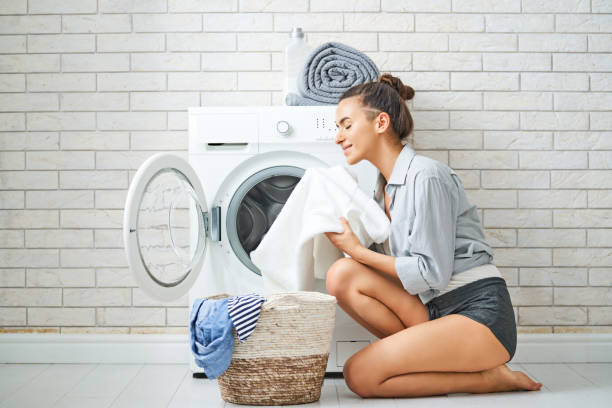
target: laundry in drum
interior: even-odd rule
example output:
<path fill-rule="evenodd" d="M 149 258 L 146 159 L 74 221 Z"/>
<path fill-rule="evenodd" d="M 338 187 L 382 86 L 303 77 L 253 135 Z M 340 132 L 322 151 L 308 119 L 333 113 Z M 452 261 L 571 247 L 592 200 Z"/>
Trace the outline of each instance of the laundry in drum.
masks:
<path fill-rule="evenodd" d="M 229 366 L 233 354 L 234 340 L 232 328 L 236 330 L 237 337 L 242 344 L 255 330 L 263 302 L 265 298 L 258 294 L 252 293 L 245 295 L 240 295 L 218 299 L 198 298 L 194 301 L 190 315 L 190 347 L 197 365 L 203 368 L 208 378 L 213 379 L 222 374 Z"/>

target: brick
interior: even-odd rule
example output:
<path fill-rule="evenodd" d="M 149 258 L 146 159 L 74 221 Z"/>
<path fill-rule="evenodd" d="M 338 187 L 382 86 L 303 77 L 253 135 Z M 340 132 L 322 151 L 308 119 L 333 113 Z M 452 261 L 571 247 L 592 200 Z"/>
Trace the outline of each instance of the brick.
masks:
<path fill-rule="evenodd" d="M 165 308 L 153 308 L 149 307 L 137 308 L 132 307 L 128 308 L 123 307 L 119 308 L 117 307 L 113 308 L 105 307 L 98 309 L 98 325 L 107 326 L 148 326 L 152 325 L 157 326 L 161 326 L 165 325 Z"/>
<path fill-rule="evenodd" d="M 485 229 L 484 231 L 485 237 L 487 241 L 493 248 L 506 247 L 512 247 L 516 246 L 516 234 L 515 230 L 511 229 Z"/>
<path fill-rule="evenodd" d="M 56 1 L 50 0 L 28 0 L 28 12 L 32 14 L 48 14 L 91 13 L 95 13 L 97 10 L 97 0 L 63 0 L 59 5 Z"/>
<path fill-rule="evenodd" d="M 233 26 L 238 28 L 239 31 L 260 31 L 291 32 L 294 27 L 299 26 L 306 32 L 328 32 L 350 30 L 344 23 L 348 18 L 352 18 L 353 14 L 344 14 L 344 22 L 343 15 L 339 13 L 318 13 L 311 12 L 307 13 L 278 13 L 274 14 L 274 19 L 270 18 L 272 16 L 266 13 L 258 14 L 252 13 L 252 17 L 247 16 L 237 17 L 241 14 L 230 13 L 226 14 L 219 13 L 203 14 L 205 30 L 214 29 L 213 31 L 227 31 L 232 29 L 227 25 L 222 24 L 231 21 Z M 408 18 L 404 15 L 405 20 L 410 20 L 412 26 L 412 18 Z M 273 29 L 267 29 L 268 24 Z M 223 17 L 220 19 L 216 18 L 219 16 Z"/>
<path fill-rule="evenodd" d="M 588 48 L 589 52 L 608 52 L 612 51 L 612 34 L 596 34 L 594 35 L 588 35 Z"/>
<path fill-rule="evenodd" d="M 60 171 L 59 180 L 60 188 L 65 189 L 98 189 L 127 188 L 127 174 L 123 171 L 95 171 Z"/>
<path fill-rule="evenodd" d="M 608 248 L 576 248 L 572 249 L 568 248 L 553 248 L 553 258 L 555 266 L 566 266 L 589 267 L 608 266 L 612 264 L 612 249 Z"/>
<path fill-rule="evenodd" d="M 415 125 L 415 131 L 424 130 L 430 130 L 449 129 L 449 117 L 448 112 L 422 111 L 414 111 L 412 115 Z"/>
<path fill-rule="evenodd" d="M 100 152 L 96 152 L 96 164 L 98 169 L 130 169 L 135 170 L 139 168 L 142 163 L 156 152 L 144 151 L 138 151 L 106 152 L 102 151 Z M 186 154 L 181 154 L 178 156 L 183 156 L 187 159 Z"/>
<path fill-rule="evenodd" d="M 131 306 L 131 293 L 129 288 L 63 288 L 63 306 L 76 306 L 80 307 L 85 306 L 94 306 L 98 307 L 111 306 Z"/>
<path fill-rule="evenodd" d="M 588 229 L 588 247 L 607 247 L 612 240 L 612 229 Z"/>
<path fill-rule="evenodd" d="M 497 1 L 481 0 L 453 0 L 453 12 L 466 12 L 489 13 L 512 13 L 521 11 L 521 0 L 501 0 Z"/>
<path fill-rule="evenodd" d="M 457 131 L 453 130 L 431 131 L 414 131 L 414 141 L 413 145 L 417 150 L 424 149 L 478 149 L 482 147 L 482 144 L 480 131 Z"/>
<path fill-rule="evenodd" d="M 27 14 L 27 0 L 0 0 L 0 14 Z"/>
<path fill-rule="evenodd" d="M 159 132 L 143 131 L 137 131 L 135 132 L 131 132 L 130 146 L 132 150 L 188 150 L 188 134 L 184 131 L 163 131 Z"/>
<path fill-rule="evenodd" d="M 610 112 L 592 112 L 589 114 L 590 124 L 590 128 L 593 130 L 607 130 L 612 129 L 612 115 L 610 115 Z"/>
<path fill-rule="evenodd" d="M 127 191 L 123 190 L 99 190 L 95 192 L 95 202 L 96 208 L 103 209 L 123 209 L 126 199 L 127 195 Z"/>
<path fill-rule="evenodd" d="M 499 151 L 450 151 L 450 167 L 455 168 L 488 169 L 509 169 L 518 167 L 518 154 L 515 152 Z"/>
<path fill-rule="evenodd" d="M 25 158 L 22 152 L 0 152 L 0 170 L 21 170 L 25 169 Z"/>
<path fill-rule="evenodd" d="M 479 73 L 471 72 L 467 73 L 459 72 L 451 72 L 451 89 L 456 90 L 496 90 L 500 91 L 513 90 L 518 90 L 519 77 L 517 73 L 497 73 L 483 72 Z"/>
<path fill-rule="evenodd" d="M 145 13 L 166 12 L 168 8 L 167 7 L 167 0 L 100 0 L 100 11 L 103 13 Z"/>
<path fill-rule="evenodd" d="M 550 32 L 554 31 L 554 15 L 524 14 L 525 15 L 503 14 L 486 15 L 486 32 Z"/>
<path fill-rule="evenodd" d="M 202 72 L 196 73 L 168 73 L 168 90 L 235 90 L 237 87 L 236 73 Z M 269 77 L 273 75 L 278 78 L 278 74 L 266 72 L 262 74 Z"/>
<path fill-rule="evenodd" d="M 588 13 L 590 10 L 590 4 L 589 0 L 523 0 L 522 8 L 522 12 L 531 13 L 577 13 L 584 12 Z"/>
<path fill-rule="evenodd" d="M 95 232 L 94 243 L 96 248 L 124 248 L 123 234 L 121 229 L 97 229 Z"/>
<path fill-rule="evenodd" d="M 553 136 L 552 132 L 532 132 L 510 131 L 484 131 L 484 148 L 489 149 L 536 150 L 545 150 L 552 149 L 553 143 Z"/>
<path fill-rule="evenodd" d="M 612 204 L 612 190 L 592 190 L 588 192 L 588 207 L 595 208 L 610 208 L 610 204 Z"/>
<path fill-rule="evenodd" d="M 61 150 L 123 150 L 129 148 L 129 132 L 120 132 L 106 131 L 104 132 L 90 131 L 84 132 L 62 132 L 61 137 Z"/>
<path fill-rule="evenodd" d="M 100 73 L 98 76 L 98 91 L 146 91 L 165 90 L 166 86 L 166 73 Z"/>
<path fill-rule="evenodd" d="M 515 208 L 517 205 L 517 196 L 515 191 L 507 190 L 492 190 L 481 189 L 477 190 L 465 190 L 469 201 L 477 205 L 478 208 Z"/>
<path fill-rule="evenodd" d="M 417 92 L 413 101 L 413 106 L 415 110 L 446 110 L 457 109 L 461 110 L 466 109 L 482 109 L 482 101 L 481 94 L 477 92 Z"/>
<path fill-rule="evenodd" d="M 149 296 L 139 288 L 132 288 L 133 304 L 135 306 L 164 306 L 169 307 L 184 306 L 188 306 L 189 303 L 187 295 L 184 295 L 177 299 L 172 301 L 161 301 L 154 299 Z"/>
<path fill-rule="evenodd" d="M 24 248 L 24 242 L 23 231 L 19 230 L 0 230 L 0 246 L 4 248 Z"/>
<path fill-rule="evenodd" d="M 42 113 L 34 113 L 28 112 L 26 115 L 28 129 L 38 131 L 67 130 L 90 130 L 95 128 L 95 114 L 92 112 L 64 112 Z"/>
<path fill-rule="evenodd" d="M 577 54 L 571 53 L 565 54 L 561 53 L 559 54 L 553 54 L 553 71 L 573 71 L 596 72 L 601 72 L 612 71 L 612 54 Z"/>
<path fill-rule="evenodd" d="M 134 280 L 133 275 L 128 268 L 96 268 L 96 279 L 98 287 L 134 287 L 138 285 Z"/>
<path fill-rule="evenodd" d="M 533 267 L 552 266 L 552 258 L 550 249 L 518 248 L 496 248 L 494 252 L 495 256 L 494 261 L 495 265 L 509 267 L 521 267 L 526 266 Z"/>
<path fill-rule="evenodd" d="M 196 71 L 200 70 L 200 54 L 196 53 L 136 53 L 132 55 L 131 67 L 133 71 Z M 165 88 L 162 87 L 154 89 L 156 90 Z M 164 79 L 165 75 L 160 73 L 160 74 Z M 127 75 L 131 74 L 123 74 Z"/>
<path fill-rule="evenodd" d="M 519 316 L 518 323 L 527 325 L 534 324 L 551 324 L 560 325 L 583 324 L 587 323 L 587 307 L 562 307 L 556 306 L 552 307 L 538 306 L 530 306 L 528 307 L 521 307 L 519 311 Z"/>
<path fill-rule="evenodd" d="M 28 53 L 71 53 L 92 52 L 96 50 L 95 37 L 94 35 L 86 34 L 60 34 L 56 35 L 33 35 L 28 36 Z"/>
<path fill-rule="evenodd" d="M 202 31 L 202 16 L 197 14 L 133 14 L 132 19 L 134 28 L 134 32 L 147 32 L 151 33 L 166 32 L 198 32 Z"/>
<path fill-rule="evenodd" d="M 612 31 L 610 27 L 612 27 L 612 16 L 608 15 L 586 14 L 582 15 L 574 14 L 569 14 L 565 15 L 558 15 L 556 19 L 556 31 L 561 32 L 608 32 Z"/>
<path fill-rule="evenodd" d="M 54 16 L 40 16 L 29 15 L 25 16 L 0 16 L 0 34 L 33 34 L 56 33 L 62 32 L 60 23 L 61 19 L 60 15 Z"/>
<path fill-rule="evenodd" d="M 612 325 L 612 307 L 589 307 L 589 324 L 606 325 Z"/>
<path fill-rule="evenodd" d="M 488 228 L 491 227 L 506 227 L 510 228 L 529 227 L 552 227 L 552 212 L 548 210 L 514 209 L 509 210 L 501 209 L 486 209 L 484 212 L 484 218 L 483 225 Z"/>
<path fill-rule="evenodd" d="M 312 44 L 321 44 L 328 41 L 334 41 L 343 43 L 357 49 L 366 54 L 379 51 L 378 42 L 378 35 L 374 32 L 361 33 L 357 32 L 340 32 L 338 33 L 312 33 L 308 34 L 308 41 Z M 286 44 L 286 35 L 278 37 L 274 36 L 267 39 L 263 33 L 254 35 L 245 33 L 243 34 L 238 34 L 238 50 L 243 51 L 269 51 L 282 52 Z"/>
<path fill-rule="evenodd" d="M 12 131 L 25 130 L 25 117 L 23 113 L 0 113 L 0 131 Z"/>
<path fill-rule="evenodd" d="M 451 34 L 449 37 L 449 51 L 479 51 L 483 52 L 504 51 L 517 51 L 517 40 L 516 35 L 512 34 L 466 33 L 459 34 Z"/>
<path fill-rule="evenodd" d="M 547 171 L 527 170 L 482 170 L 482 186 L 485 188 L 502 188 L 506 189 L 510 188 L 521 189 L 535 189 L 550 188 L 549 179 Z"/>
<path fill-rule="evenodd" d="M 612 13 L 612 4 L 607 0 L 592 0 L 591 3 L 592 12 L 595 13 Z"/>
<path fill-rule="evenodd" d="M 57 230 L 49 229 L 41 230 L 26 230 L 25 238 L 26 246 L 29 248 L 82 248 L 93 247 L 93 234 L 91 230 L 65 229 Z"/>
<path fill-rule="evenodd" d="M 382 11 L 416 12 L 447 12 L 451 11 L 451 0 L 432 0 L 424 3 L 422 2 L 415 2 L 411 0 L 381 0 L 381 7 Z"/>
<path fill-rule="evenodd" d="M 519 121 L 518 112 L 486 111 L 470 112 L 472 111 L 450 111 L 450 117 L 451 127 L 454 129 L 511 129 L 518 129 Z"/>
<path fill-rule="evenodd" d="M 612 227 L 612 209 L 554 209 L 555 227 Z"/>
<path fill-rule="evenodd" d="M 361 11 L 380 11 L 379 1 L 375 0 L 366 0 L 356 3 L 350 0 L 341 0 L 334 2 L 327 2 L 323 0 L 310 0 L 310 11 L 347 11 L 349 10 L 354 12 Z M 249 11 L 303 11 L 303 4 L 296 2 L 296 4 L 291 6 L 281 6 L 282 1 L 263 1 L 259 0 L 254 2 L 249 7 L 257 8 L 255 10 L 249 9 Z M 278 7 L 282 7 L 284 10 L 277 10 Z"/>
<path fill-rule="evenodd" d="M 0 92 L 25 92 L 25 75 L 21 74 L 0 74 Z"/>
<path fill-rule="evenodd" d="M 585 268 L 520 268 L 520 282 L 521 286 L 583 286 L 587 284 L 587 272 Z"/>
<path fill-rule="evenodd" d="M 576 130 L 587 129 L 588 125 L 588 118 L 587 113 L 583 112 L 520 112 L 521 129 L 532 130 Z"/>
<path fill-rule="evenodd" d="M 57 267 L 58 265 L 59 254 L 57 249 L 0 249 L 0 258 L 3 267 L 26 267 L 30 268 L 35 267 Z"/>
<path fill-rule="evenodd" d="M 30 209 L 73 208 L 92 208 L 94 203 L 94 191 L 82 190 L 66 191 L 58 190 L 56 191 L 26 191 L 26 207 Z"/>
<path fill-rule="evenodd" d="M 236 39 L 235 34 L 223 33 L 199 33 L 201 34 L 182 33 L 172 34 L 166 34 L 167 41 L 166 46 L 168 51 L 236 51 Z"/>
<path fill-rule="evenodd" d="M 537 152 L 520 152 L 519 154 L 520 168 L 527 169 L 571 169 L 588 168 L 587 164 L 588 160 L 586 152 L 555 152 L 541 151 Z"/>
<path fill-rule="evenodd" d="M 421 53 L 415 52 L 413 55 L 413 68 L 417 71 L 473 71 L 482 69 L 481 55 L 477 53 Z"/>
<path fill-rule="evenodd" d="M 519 206 L 521 208 L 583 208 L 587 206 L 587 192 L 579 190 L 522 190 L 518 192 Z"/>
<path fill-rule="evenodd" d="M 589 268 L 589 285 L 594 286 L 612 286 L 612 268 Z"/>
<path fill-rule="evenodd" d="M 98 122 L 98 129 L 103 130 L 162 130 L 166 128 L 166 116 L 164 113 L 154 112 L 101 112 L 97 114 Z"/>
<path fill-rule="evenodd" d="M 89 55 L 85 54 L 70 54 L 62 55 L 62 72 L 95 72 L 118 71 L 125 71 L 129 70 L 129 54 L 93 54 Z"/>
<path fill-rule="evenodd" d="M 46 151 L 44 152 L 26 152 L 26 164 L 28 169 L 39 170 L 87 169 L 93 169 L 95 164 L 94 161 L 94 152 L 65 152 L 61 151 L 53 152 Z"/>
<path fill-rule="evenodd" d="M 483 54 L 483 69 L 486 71 L 550 71 L 551 69 L 552 59 L 550 54 L 544 53 L 494 53 L 489 53 Z"/>
<path fill-rule="evenodd" d="M 24 191 L 0 191 L 0 209 L 20 209 L 24 208 Z"/>
<path fill-rule="evenodd" d="M 555 132 L 555 146 L 557 149 L 568 150 L 601 150 L 612 149 L 612 132 Z"/>
<path fill-rule="evenodd" d="M 521 73 L 521 89 L 524 90 L 561 91 L 585 91 L 589 89 L 589 79 L 587 74 L 581 73 Z"/>
<path fill-rule="evenodd" d="M 62 110 L 77 111 L 121 111 L 129 109 L 129 97 L 128 93 L 66 93 L 60 95 L 60 102 Z"/>
<path fill-rule="evenodd" d="M 178 110 L 185 110 L 191 106 L 200 106 L 200 98 L 198 92 L 131 92 L 131 111 L 144 110 L 159 110 L 163 111 Z"/>
<path fill-rule="evenodd" d="M 28 111 L 32 110 L 37 111 L 50 111 L 57 110 L 59 106 L 58 103 L 58 98 L 56 94 L 0 94 L 0 111 Z"/>
<path fill-rule="evenodd" d="M 519 51 L 532 51 L 543 52 L 547 51 L 554 52 L 579 52 L 587 50 L 587 39 L 586 35 L 574 34 L 519 34 L 518 37 Z"/>
<path fill-rule="evenodd" d="M 53 171 L 0 171 L 0 184 L 3 189 L 8 190 L 14 189 L 18 190 L 37 189 L 57 189 L 57 172 Z"/>
<path fill-rule="evenodd" d="M 131 31 L 131 26 L 130 15 L 126 14 L 121 15 L 62 15 L 62 31 L 65 33 L 125 33 Z"/>
<path fill-rule="evenodd" d="M 586 231 L 582 229 L 562 229 L 558 228 L 552 229 L 533 229 L 522 229 L 518 231 L 518 246 L 523 247 L 567 247 L 586 246 Z"/>
<path fill-rule="evenodd" d="M 0 288 L 0 306 L 61 306 L 61 289 L 22 288 L 8 289 Z"/>
<path fill-rule="evenodd" d="M 344 15 L 343 28 L 336 31 L 360 31 L 363 32 L 371 31 L 378 32 L 381 27 L 386 27 L 385 32 L 393 31 L 404 32 L 415 31 L 415 25 L 412 16 L 402 13 L 348 13 Z M 343 21 L 339 14 L 338 21 Z M 335 30 L 328 29 L 323 31 L 335 31 Z"/>
<path fill-rule="evenodd" d="M 579 306 L 588 305 L 612 305 L 612 289 L 601 287 L 585 287 L 583 288 L 555 288 L 554 293 L 554 302 L 558 305 L 568 305 L 572 306 L 575 305 Z"/>
<path fill-rule="evenodd" d="M 553 288 L 515 287 L 509 287 L 508 289 L 513 306 L 553 305 Z"/>
<path fill-rule="evenodd" d="M 96 78 L 94 73 L 84 73 L 68 74 L 61 73 L 59 74 L 28 74 L 27 79 L 27 87 L 30 92 L 55 92 L 62 91 L 66 92 L 73 91 L 94 91 L 96 88 Z"/>
<path fill-rule="evenodd" d="M 603 111 L 608 111 L 612 110 L 612 93 L 586 92 L 582 93 L 574 92 L 569 92 L 565 93 L 554 93 L 554 100 L 555 110 L 574 110 Z"/>
<path fill-rule="evenodd" d="M 26 277 L 26 282 L 28 287 L 80 287 L 95 286 L 95 277 L 93 269 L 52 269 L 44 268 L 42 269 L 28 269 Z"/>
<path fill-rule="evenodd" d="M 55 132 L 15 132 L 13 133 L 0 133 L 0 149 L 8 151 L 13 150 L 57 150 L 59 147 L 59 135 Z M 0 113 L 0 118 L 3 116 Z"/>
<path fill-rule="evenodd" d="M 612 152 L 588 152 L 589 156 L 589 167 L 592 168 L 608 169 L 612 169 Z"/>
<path fill-rule="evenodd" d="M 211 2 L 204 0 L 168 0 L 168 11 L 173 12 L 209 12 L 207 13 L 216 12 L 220 12 L 227 11 L 234 12 L 238 11 L 237 3 L 225 2 L 224 1 L 211 3 Z M 262 5 L 261 1 L 256 2 L 252 1 L 245 4 L 239 5 L 242 7 L 257 7 Z M 308 11 L 307 5 L 306 5 L 303 11 Z M 159 0 L 159 2 L 165 4 L 166 1 Z M 278 4 L 281 7 L 285 4 Z M 264 4 L 269 5 L 269 1 Z M 250 10 L 254 12 L 258 10 Z M 304 0 L 302 4 L 305 5 Z M 240 11 L 244 11 L 242 8 Z"/>
<path fill-rule="evenodd" d="M 612 171 L 608 170 L 569 170 L 565 171 L 561 170 L 555 170 L 551 172 L 551 188 L 576 188 L 580 189 L 591 188 L 597 189 L 604 188 L 612 188 Z"/>
<path fill-rule="evenodd" d="M 552 110 L 553 106 L 553 96 L 551 93 L 537 92 L 526 92 L 484 92 L 484 109 L 489 110 Z"/>
<path fill-rule="evenodd" d="M 93 249 L 62 249 L 60 256 L 61 267 L 126 267 L 127 263 L 125 257 L 125 253 L 123 249 Z"/>
<path fill-rule="evenodd" d="M 48 55 L 0 55 L 0 72 L 5 73 L 17 73 L 40 72 L 48 72 L 59 71 L 60 63 L 59 55 L 54 55 L 50 54 Z"/>
<path fill-rule="evenodd" d="M 484 16 L 480 15 L 468 15 L 446 14 L 415 14 L 416 26 L 415 31 L 420 32 L 480 32 L 484 31 Z"/>
<path fill-rule="evenodd" d="M 97 34 L 97 51 L 102 52 L 154 51 L 164 51 L 165 43 L 164 34 Z"/>
<path fill-rule="evenodd" d="M 87 326 L 92 326 L 96 324 L 95 320 L 96 312 L 96 308 L 69 308 L 65 307 L 57 308 L 42 308 L 30 307 L 28 310 L 28 325 L 33 326 L 50 326 L 57 325 L 68 326 L 72 325 Z"/>
<path fill-rule="evenodd" d="M 596 91 L 612 91 L 612 73 L 590 73 L 591 90 Z"/>
<path fill-rule="evenodd" d="M 23 35 L 15 36 L 4 35 L 0 37 L 0 53 L 5 54 L 11 54 L 26 53 L 26 36 Z"/>

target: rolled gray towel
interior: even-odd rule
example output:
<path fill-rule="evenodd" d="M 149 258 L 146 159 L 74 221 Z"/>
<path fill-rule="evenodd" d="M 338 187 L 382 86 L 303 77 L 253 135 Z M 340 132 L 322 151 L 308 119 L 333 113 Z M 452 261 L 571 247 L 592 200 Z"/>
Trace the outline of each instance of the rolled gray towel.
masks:
<path fill-rule="evenodd" d="M 378 68 L 370 58 L 361 52 L 347 45 L 336 42 L 327 42 L 314 49 L 307 59 L 298 79 L 298 88 L 300 95 L 293 93 L 288 93 L 284 102 L 288 105 L 320 105 L 337 104 L 341 95 L 348 89 L 356 85 L 377 80 L 380 74 Z"/>

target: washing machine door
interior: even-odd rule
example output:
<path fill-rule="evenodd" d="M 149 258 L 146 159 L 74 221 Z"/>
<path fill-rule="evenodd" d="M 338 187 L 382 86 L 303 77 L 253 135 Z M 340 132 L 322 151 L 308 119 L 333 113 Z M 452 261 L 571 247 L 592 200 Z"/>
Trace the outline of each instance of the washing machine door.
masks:
<path fill-rule="evenodd" d="M 124 212 L 123 235 L 126 254 L 130 269 L 141 289 L 150 296 L 161 301 L 175 300 L 189 291 L 201 270 L 206 253 L 208 213 L 207 203 L 201 183 L 191 165 L 179 156 L 167 153 L 158 153 L 147 159 L 137 171 L 129 188 Z"/>

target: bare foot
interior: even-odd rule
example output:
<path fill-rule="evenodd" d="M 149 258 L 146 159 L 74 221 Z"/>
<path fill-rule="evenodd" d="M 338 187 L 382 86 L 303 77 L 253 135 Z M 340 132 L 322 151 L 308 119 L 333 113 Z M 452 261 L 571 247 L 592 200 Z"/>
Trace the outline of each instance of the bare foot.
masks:
<path fill-rule="evenodd" d="M 490 392 L 496 392 L 520 390 L 530 390 L 532 391 L 541 389 L 542 383 L 534 381 L 521 371 L 511 371 L 504 363 L 503 365 L 487 370 L 481 372 L 487 383 L 489 384 Z"/>

